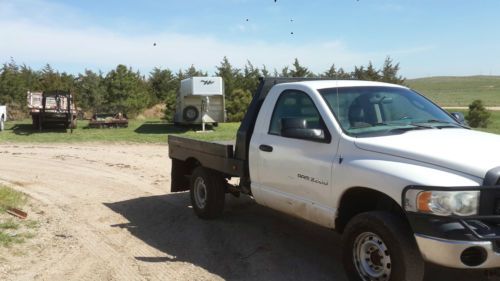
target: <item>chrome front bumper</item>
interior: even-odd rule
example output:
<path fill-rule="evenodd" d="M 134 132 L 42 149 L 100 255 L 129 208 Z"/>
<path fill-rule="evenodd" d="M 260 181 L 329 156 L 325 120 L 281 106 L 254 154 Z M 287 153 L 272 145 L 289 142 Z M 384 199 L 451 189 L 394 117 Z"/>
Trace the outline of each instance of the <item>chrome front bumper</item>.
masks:
<path fill-rule="evenodd" d="M 500 253 L 495 252 L 492 241 L 463 241 L 449 240 L 426 236 L 424 235 L 414 234 L 419 248 L 422 255 L 425 260 L 433 263 L 447 267 L 468 269 L 473 268 L 483 269 L 490 268 L 500 268 Z M 481 248 L 485 251 L 486 255 L 485 261 L 476 266 L 468 266 L 462 262 L 461 257 L 463 251 L 471 247 L 477 247 Z"/>

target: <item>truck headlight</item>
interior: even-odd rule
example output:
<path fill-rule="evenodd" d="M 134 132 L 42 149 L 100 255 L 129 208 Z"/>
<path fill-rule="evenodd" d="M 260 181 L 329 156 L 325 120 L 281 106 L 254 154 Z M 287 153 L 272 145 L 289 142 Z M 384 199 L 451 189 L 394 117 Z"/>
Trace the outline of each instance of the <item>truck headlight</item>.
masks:
<path fill-rule="evenodd" d="M 405 206 L 406 210 L 432 214 L 442 216 L 448 216 L 452 215 L 463 216 L 470 216 L 478 214 L 480 191 L 434 191 L 412 190 L 412 192 L 407 192 Z"/>

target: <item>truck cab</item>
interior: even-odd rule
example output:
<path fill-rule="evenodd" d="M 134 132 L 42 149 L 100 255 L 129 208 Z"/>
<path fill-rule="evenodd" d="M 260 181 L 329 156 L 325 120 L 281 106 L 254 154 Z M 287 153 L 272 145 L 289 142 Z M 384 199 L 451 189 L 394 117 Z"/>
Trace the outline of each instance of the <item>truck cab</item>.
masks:
<path fill-rule="evenodd" d="M 418 93 L 403 86 L 370 81 L 282 81 L 284 83 L 264 84 L 255 96 L 237 135 L 236 145 L 213 144 L 174 137 L 169 140 L 170 156 L 174 162 L 172 173 L 172 191 L 187 190 L 178 187 L 183 185 L 190 190 L 193 209 L 201 218 L 214 218 L 222 215 L 224 194 L 239 192 L 251 195 L 257 203 L 318 224 L 342 232 L 343 261 L 349 280 L 423 280 L 425 261 L 448 267 L 467 269 L 500 267 L 500 150 L 496 149 L 500 141 L 500 136 L 472 130 L 453 116 Z M 240 186 L 231 186 L 226 180 L 232 177 L 240 177 Z M 189 183 L 179 181 L 179 175 L 191 177 Z"/>

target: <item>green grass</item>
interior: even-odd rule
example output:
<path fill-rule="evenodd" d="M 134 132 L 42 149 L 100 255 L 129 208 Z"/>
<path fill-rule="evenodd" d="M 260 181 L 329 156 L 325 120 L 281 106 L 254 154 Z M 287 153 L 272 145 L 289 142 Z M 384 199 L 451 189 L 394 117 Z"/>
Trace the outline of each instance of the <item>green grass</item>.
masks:
<path fill-rule="evenodd" d="M 0 187 L 0 212 L 4 212 L 7 208 L 12 207 L 16 207 L 16 208 L 20 207 L 26 203 L 26 197 L 23 193 L 19 192 L 7 187 L 1 186 Z"/>
<path fill-rule="evenodd" d="M 490 111 L 491 113 L 490 121 L 491 121 L 487 128 L 479 128 L 479 130 L 492 133 L 499 134 L 500 134 L 500 111 Z"/>
<path fill-rule="evenodd" d="M 3 230 L 9 229 L 13 229 L 15 230 L 19 228 L 19 224 L 18 224 L 12 219 L 8 219 L 4 221 L 0 221 L 0 231 Z"/>
<path fill-rule="evenodd" d="M 0 142 L 48 143 L 65 143 L 88 142 L 106 142 L 113 143 L 117 142 L 132 143 L 167 143 L 167 135 L 175 135 L 188 137 L 203 140 L 234 140 L 240 123 L 222 123 L 211 132 L 200 133 L 201 127 L 177 127 L 158 119 L 151 119 L 145 121 L 131 120 L 128 128 L 110 129 L 86 129 L 87 121 L 80 121 L 79 126 L 72 134 L 64 131 L 57 131 L 53 130 L 40 132 L 31 128 L 31 124 L 29 120 L 13 122 L 7 122 L 6 131 L 0 133 Z M 500 134 L 500 111 L 492 111 L 491 124 L 484 131 Z"/>
<path fill-rule="evenodd" d="M 473 129 L 478 130 L 491 133 L 500 134 L 500 111 L 488 111 L 491 113 L 490 122 L 491 122 L 488 126 L 487 128 L 475 128 Z M 465 115 L 467 115 L 467 111 L 465 110 L 452 110 L 461 112 Z"/>
<path fill-rule="evenodd" d="M 0 186 L 0 246 L 9 246 L 13 244 L 21 243 L 28 239 L 33 238 L 35 234 L 31 231 L 27 231 L 38 227 L 38 223 L 32 220 L 24 221 L 18 220 L 20 219 L 10 217 L 5 211 L 11 207 L 21 208 L 26 203 L 27 199 L 24 194 L 4 186 Z"/>
<path fill-rule="evenodd" d="M 407 84 L 412 88 L 423 94 L 441 106 L 467 106 L 476 99 L 481 99 L 486 106 L 500 106 L 500 76 L 470 76 L 468 77 L 433 77 L 407 80 Z"/>
<path fill-rule="evenodd" d="M 0 133 L 0 142 L 17 142 L 46 143 L 63 142 L 67 143 L 78 142 L 119 142 L 142 143 L 167 143 L 167 135 L 174 134 L 204 140 L 230 140 L 235 138 L 235 133 L 239 126 L 239 123 L 220 123 L 218 127 L 213 127 L 214 132 L 197 133 L 196 131 L 201 130 L 201 126 L 188 127 L 184 126 L 178 127 L 158 119 L 149 119 L 144 121 L 136 120 L 130 120 L 128 128 L 106 129 L 91 129 L 87 128 L 88 121 L 78 121 L 78 128 L 74 130 L 72 134 L 63 129 L 55 129 L 45 130 L 41 132 L 32 128 L 31 120 L 15 121 L 6 123 L 6 130 Z"/>

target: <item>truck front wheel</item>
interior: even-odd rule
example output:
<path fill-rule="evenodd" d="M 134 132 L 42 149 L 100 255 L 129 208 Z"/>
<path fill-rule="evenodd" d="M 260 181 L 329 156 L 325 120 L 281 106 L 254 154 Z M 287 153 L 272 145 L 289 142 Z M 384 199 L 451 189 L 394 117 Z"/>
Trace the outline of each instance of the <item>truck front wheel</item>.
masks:
<path fill-rule="evenodd" d="M 196 167 L 191 177 L 190 190 L 191 204 L 196 214 L 203 219 L 213 219 L 221 216 L 224 210 L 225 192 L 224 187 L 225 189 L 224 178 L 217 172 L 201 167 Z"/>
<path fill-rule="evenodd" d="M 354 281 L 396 281 L 400 280 L 411 281 L 419 281 L 423 280 L 424 272 L 424 263 L 410 228 L 404 220 L 399 217 L 388 212 L 383 212 L 375 211 L 360 214 L 354 217 L 348 224 L 343 235 L 342 240 L 343 261 L 349 280 Z"/>

